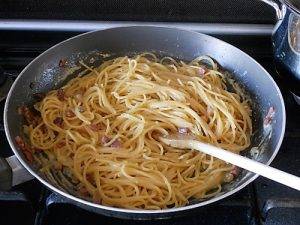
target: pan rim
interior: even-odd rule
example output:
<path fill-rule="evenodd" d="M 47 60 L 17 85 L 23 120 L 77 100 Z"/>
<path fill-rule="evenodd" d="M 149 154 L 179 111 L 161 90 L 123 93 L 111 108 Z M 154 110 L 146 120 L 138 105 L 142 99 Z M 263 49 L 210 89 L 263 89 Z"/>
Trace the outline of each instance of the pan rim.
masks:
<path fill-rule="evenodd" d="M 224 41 L 206 34 L 199 33 L 199 32 L 176 28 L 170 28 L 162 26 L 126 26 L 122 27 L 118 27 L 100 30 L 92 31 L 74 36 L 59 43 L 51 47 L 32 60 L 21 72 L 14 82 L 6 98 L 4 110 L 4 123 L 5 133 L 10 146 L 18 159 L 22 165 L 29 172 L 44 185 L 56 193 L 77 203 L 101 210 L 109 211 L 113 213 L 138 214 L 141 216 L 144 214 L 158 216 L 154 218 L 159 218 L 159 215 L 166 218 L 166 215 L 161 214 L 168 214 L 190 210 L 197 208 L 216 202 L 229 196 L 239 191 L 255 180 L 260 175 L 254 174 L 251 178 L 241 185 L 232 190 L 214 198 L 190 205 L 167 209 L 156 210 L 134 209 L 128 209 L 102 205 L 91 202 L 72 195 L 57 188 L 43 178 L 30 168 L 29 164 L 24 160 L 22 158 L 14 143 L 14 141 L 9 132 L 7 116 L 8 112 L 8 105 L 11 100 L 11 96 L 19 79 L 34 62 L 44 55 L 63 44 L 77 38 L 106 30 L 146 28 L 155 28 L 165 30 L 177 30 L 181 32 L 188 32 L 194 35 L 202 36 L 217 40 L 228 46 L 237 50 L 251 61 L 255 62 L 263 71 L 275 88 L 282 108 L 282 128 L 280 132 L 280 136 L 276 146 L 275 150 L 269 160 L 264 164 L 269 165 L 277 155 L 283 140 L 286 126 L 286 114 L 285 105 L 281 91 L 272 77 L 256 60 L 238 48 Z M 120 215 L 112 215 L 118 217 L 124 217 Z"/>

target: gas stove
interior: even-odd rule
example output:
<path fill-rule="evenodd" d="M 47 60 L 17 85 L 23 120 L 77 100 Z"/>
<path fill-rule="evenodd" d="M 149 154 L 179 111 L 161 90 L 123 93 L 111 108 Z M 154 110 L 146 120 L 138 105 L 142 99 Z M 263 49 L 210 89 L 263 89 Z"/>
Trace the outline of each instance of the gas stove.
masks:
<path fill-rule="evenodd" d="M 0 192 L 0 208 L 1 216 L 0 225 L 12 225 L 16 224 L 29 225 L 46 225 L 67 224 L 71 225 L 84 224 L 138 224 L 174 224 L 178 225 L 191 224 L 244 225 L 282 225 L 286 224 L 295 225 L 300 223 L 300 193 L 276 183 L 260 177 L 241 191 L 219 202 L 196 210 L 186 216 L 152 221 L 123 220 L 95 214 L 79 208 L 71 204 L 66 200 L 48 190 L 36 180 L 32 180 L 14 187 L 11 191 Z M 65 39 L 81 32 L 80 30 L 56 31 L 49 29 L 44 29 L 44 31 L 32 30 L 23 31 L 11 30 L 0 31 L 0 75 L 0 98 L 5 95 L 6 89 L 24 67 L 36 56 L 51 46 Z M 200 31 L 210 33 L 219 38 L 236 46 L 250 55 L 265 67 L 276 81 L 276 73 L 273 62 L 270 38 L 270 26 L 260 26 L 255 30 L 235 29 L 235 32 L 230 32 L 230 26 L 220 29 L 204 30 L 210 26 L 191 27 Z M 284 140 L 279 152 L 272 164 L 272 166 L 296 175 L 300 177 L 300 153 L 299 149 L 300 143 L 300 106 L 296 104 L 292 96 L 278 80 L 277 82 L 284 96 L 287 114 L 287 126 Z M 6 139 L 3 127 L 3 120 L 1 115 L 0 120 L 0 157 L 8 157 L 13 154 Z M 4 101 L 0 101 L 0 114 L 3 114 Z"/>

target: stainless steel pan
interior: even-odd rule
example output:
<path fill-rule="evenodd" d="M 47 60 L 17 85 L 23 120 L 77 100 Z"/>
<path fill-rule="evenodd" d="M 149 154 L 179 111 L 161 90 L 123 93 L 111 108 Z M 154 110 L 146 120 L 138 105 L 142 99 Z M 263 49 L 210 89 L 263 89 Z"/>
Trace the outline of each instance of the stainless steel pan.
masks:
<path fill-rule="evenodd" d="M 296 100 L 300 105 L 300 0 L 261 0 L 270 5 L 275 9 L 277 17 L 277 22 L 273 31 L 272 36 L 272 41 L 274 53 L 275 64 L 281 78 L 281 81 L 285 83 L 289 90 L 294 94 Z"/>
<path fill-rule="evenodd" d="M 67 40 L 49 49 L 34 60 L 23 70 L 14 83 L 7 97 L 4 114 L 5 131 L 10 145 L 21 164 L 36 178 L 47 187 L 72 203 L 78 206 L 94 212 L 116 217 L 141 219 L 162 218 L 179 215 L 191 210 L 211 204 L 233 194 L 243 188 L 257 178 L 257 175 L 243 170 L 235 181 L 224 186 L 220 194 L 212 198 L 202 201 L 193 201 L 188 205 L 183 207 L 160 210 L 131 210 L 99 205 L 79 198 L 69 193 L 57 185 L 46 180 L 36 167 L 27 161 L 15 142 L 15 137 L 22 134 L 22 119 L 17 112 L 19 105 L 34 103 L 33 94 L 47 91 L 59 87 L 64 83 L 69 71 L 59 66 L 59 61 L 67 58 L 68 65 L 75 64 L 80 60 L 85 60 L 88 64 L 92 61 L 101 62 L 105 55 L 99 53 L 108 53 L 113 57 L 126 54 L 133 54 L 146 51 L 150 51 L 162 55 L 167 55 L 188 61 L 200 55 L 210 55 L 225 69 L 231 71 L 234 77 L 245 89 L 251 96 L 254 102 L 252 105 L 254 126 L 255 133 L 252 138 L 252 147 L 259 146 L 259 155 L 250 155 L 249 151 L 244 153 L 249 157 L 267 164 L 271 163 L 279 150 L 284 134 L 286 117 L 284 102 L 279 89 L 274 81 L 265 69 L 249 56 L 233 46 L 215 38 L 199 33 L 176 29 L 157 27 L 124 27 L 86 33 Z M 263 128 L 263 120 L 271 106 L 276 110 L 270 131 Z M 68 76 L 69 78 L 75 74 Z"/>

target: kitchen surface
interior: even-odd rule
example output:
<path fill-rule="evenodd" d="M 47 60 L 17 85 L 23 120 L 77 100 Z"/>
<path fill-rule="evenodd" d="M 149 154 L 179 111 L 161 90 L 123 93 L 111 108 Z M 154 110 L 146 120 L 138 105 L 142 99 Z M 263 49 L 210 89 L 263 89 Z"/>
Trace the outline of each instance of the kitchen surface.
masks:
<path fill-rule="evenodd" d="M 4 129 L 3 114 L 6 93 L 12 83 L 23 69 L 37 56 L 52 46 L 64 40 L 87 31 L 130 25 L 152 25 L 173 27 L 190 30 L 211 35 L 235 46 L 251 56 L 266 69 L 276 82 L 280 89 L 284 98 L 287 116 L 285 135 L 280 149 L 271 166 L 300 177 L 300 105 L 296 103 L 297 98 L 291 93 L 291 86 L 285 79 L 285 73 L 274 59 L 271 37 L 276 19 L 276 13 L 271 7 L 261 1 L 233 0 L 229 6 L 225 1 L 153 1 L 95 1 L 86 1 L 63 2 L 41 1 L 0 2 L 0 100 L 0 156 L 4 158 L 12 156 L 13 152 L 8 143 Z M 233 195 L 211 204 L 182 213 L 170 218 L 151 220 L 120 219 L 101 215 L 82 209 L 69 200 L 53 192 L 35 179 L 16 185 L 12 189 L 0 192 L 0 224 L 7 225 L 21 224 L 26 225 L 47 225 L 66 224 L 70 225 L 89 224 L 171 224 L 182 225 L 186 224 L 251 225 L 295 225 L 300 223 L 300 192 L 264 178 L 260 177 Z"/>

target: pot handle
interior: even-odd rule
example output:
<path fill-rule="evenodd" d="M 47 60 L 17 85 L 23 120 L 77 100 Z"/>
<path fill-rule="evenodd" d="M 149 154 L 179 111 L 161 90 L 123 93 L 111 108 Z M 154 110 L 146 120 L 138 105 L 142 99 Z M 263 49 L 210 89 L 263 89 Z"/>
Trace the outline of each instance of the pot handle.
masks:
<path fill-rule="evenodd" d="M 8 190 L 12 188 L 12 187 L 21 183 L 23 183 L 34 178 L 20 163 L 15 155 L 12 156 L 7 158 L 0 158 L 0 190 Z"/>
<path fill-rule="evenodd" d="M 279 20 L 283 19 L 283 13 L 281 9 L 281 6 L 273 0 L 259 0 L 263 2 L 264 2 L 269 5 L 273 7 L 275 9 L 277 18 Z"/>

